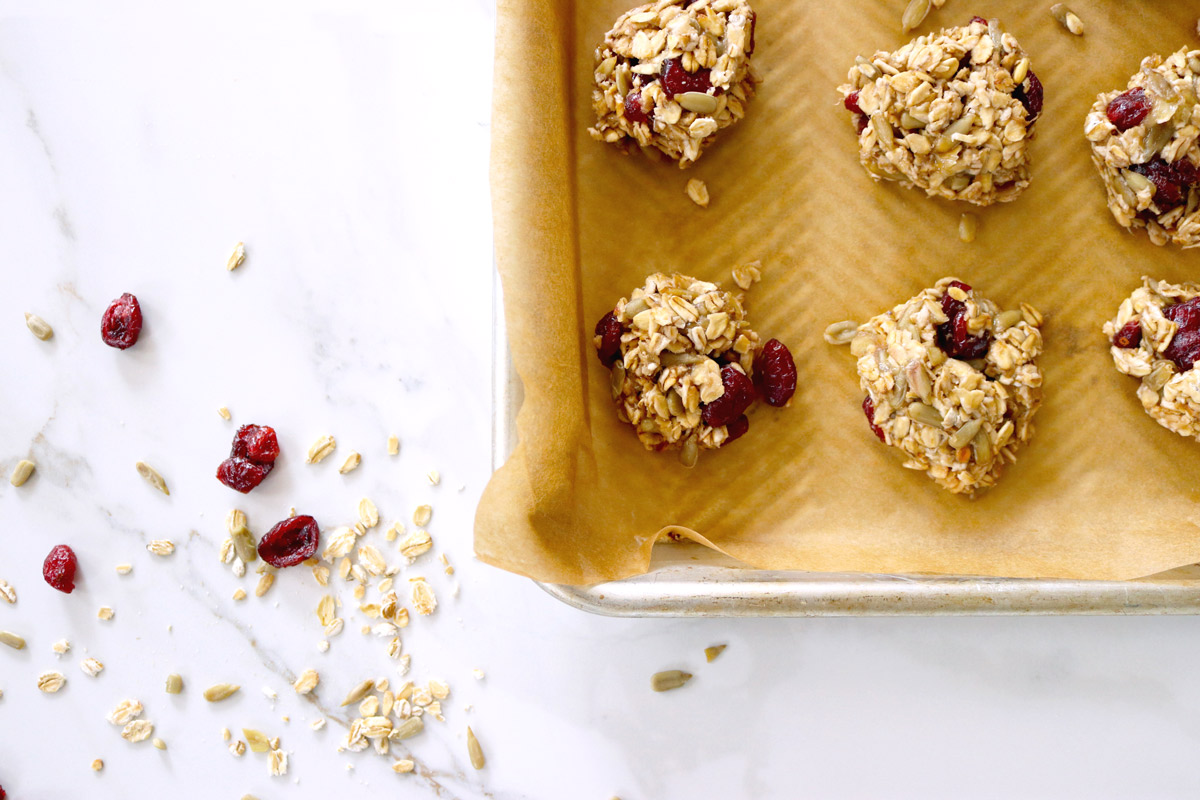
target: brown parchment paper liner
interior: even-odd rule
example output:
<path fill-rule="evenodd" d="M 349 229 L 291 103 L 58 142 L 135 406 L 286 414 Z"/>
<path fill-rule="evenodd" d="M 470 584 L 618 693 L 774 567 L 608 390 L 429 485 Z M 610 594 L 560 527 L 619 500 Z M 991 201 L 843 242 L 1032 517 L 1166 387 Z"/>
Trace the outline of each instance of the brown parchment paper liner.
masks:
<path fill-rule="evenodd" d="M 507 0 L 499 2 L 492 153 L 495 246 L 512 354 L 525 391 L 516 452 L 487 486 L 476 517 L 476 555 L 487 562 L 543 581 L 582 584 L 645 572 L 654 542 L 674 529 L 758 568 L 1127 580 L 1200 560 L 1200 446 L 1163 430 L 1140 409 L 1133 380 L 1115 372 L 1100 327 L 1145 274 L 1175 282 L 1200 279 L 1200 253 L 1157 247 L 1114 224 L 1080 128 L 1096 93 L 1124 85 L 1145 55 L 1194 43 L 1196 11 L 1185 3 L 1115 0 L 1073 3 L 1088 27 L 1085 38 L 1068 35 L 1048 14 L 1045 1 L 952 3 L 932 14 L 920 31 L 966 22 L 973 14 L 999 18 L 1031 54 L 1047 96 L 1033 151 L 1033 184 L 1015 203 L 979 210 L 869 180 L 857 161 L 852 129 L 835 90 L 855 57 L 902 44 L 899 19 L 905 3 L 759 0 L 755 63 L 765 79 L 743 122 L 726 132 L 690 171 L 622 154 L 587 137 L 592 49 L 629 1 Z M 995 487 L 974 500 L 948 495 L 922 474 L 903 470 L 898 453 L 880 445 L 865 424 L 852 356 L 822 341 L 824 326 L 840 319 L 866 320 L 947 275 L 958 275 L 1007 309 L 1027 301 L 1045 313 L 1045 399 L 1034 439 Z M 748 297 L 752 327 L 789 344 L 800 368 L 800 386 L 790 409 L 752 411 L 750 432 L 729 449 L 703 455 L 694 471 L 680 468 L 674 454 L 650 454 L 615 416 L 604 371 L 589 345 L 594 322 L 653 271 L 677 270 L 730 286 L 730 266 L 761 258 L 766 275 Z M 688 177 L 705 179 L 713 198 L 707 211 L 693 205 L 683 191 Z M 980 214 L 979 238 L 968 246 L 955 234 L 962 211 Z"/>

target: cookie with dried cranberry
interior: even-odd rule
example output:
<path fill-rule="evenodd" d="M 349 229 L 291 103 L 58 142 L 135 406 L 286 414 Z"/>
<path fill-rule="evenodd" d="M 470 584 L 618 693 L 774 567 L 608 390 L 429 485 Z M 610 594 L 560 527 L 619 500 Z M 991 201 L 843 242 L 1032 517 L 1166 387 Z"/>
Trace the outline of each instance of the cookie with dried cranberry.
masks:
<path fill-rule="evenodd" d="M 1029 145 L 1043 105 L 1044 88 L 1031 67 L 1030 57 L 1010 33 L 1002 31 L 998 21 L 975 17 L 968 25 L 949 28 L 915 39 L 893 52 L 877 51 L 869 60 L 860 56 L 848 74 L 848 82 L 838 88 L 851 125 L 857 134 L 860 161 L 873 180 L 889 180 L 922 190 L 928 195 L 984 206 L 1014 200 L 1030 183 Z"/>
<path fill-rule="evenodd" d="M 701 449 L 717 449 L 741 437 L 749 428 L 748 412 L 760 398 L 769 406 L 788 406 L 797 384 L 796 365 L 786 345 L 773 338 L 764 344 L 747 323 L 742 295 L 725 291 L 717 284 L 678 274 L 655 273 L 603 317 L 593 336 L 598 357 L 611 373 L 611 389 L 619 419 L 633 426 L 640 441 L 649 450 L 679 449 L 682 464 L 693 467 Z"/>
<path fill-rule="evenodd" d="M 1200 50 L 1183 48 L 1164 59 L 1157 54 L 1142 60 L 1140 71 L 1129 79 L 1126 89 L 1100 94 L 1086 118 L 1084 133 L 1091 144 L 1093 161 L 1105 186 L 1109 210 L 1120 225 L 1131 230 L 1145 229 L 1154 245 L 1173 243 L 1186 248 L 1200 246 L 1200 106 L 1196 92 L 1200 82 Z"/>
<path fill-rule="evenodd" d="M 885 444 L 898 448 L 907 456 L 904 467 L 925 471 L 937 484 L 954 493 L 971 493 L 996 483 L 1004 463 L 1016 460 L 1015 451 L 1033 435 L 1033 418 L 1041 403 L 1042 374 L 1036 360 L 1042 352 L 1041 315 L 1029 304 L 1006 312 L 958 279 L 945 278 L 909 300 L 859 326 L 852 338 L 846 337 L 856 358 L 861 387 L 867 396 L 862 406 L 871 432 Z"/>
<path fill-rule="evenodd" d="M 593 138 L 629 149 L 632 145 L 659 150 L 685 168 L 696 161 L 719 132 L 742 119 L 757 82 L 749 63 L 755 41 L 756 14 L 745 0 L 659 0 L 621 14 L 596 51 L 592 98 L 597 121 L 589 131 Z"/>
<path fill-rule="evenodd" d="M 1110 339 L 1112 357 L 1118 371 L 1142 379 L 1136 394 L 1147 413 L 1162 426 L 1180 435 L 1200 440 L 1200 371 L 1194 368 L 1200 357 L 1200 284 L 1175 284 L 1143 278 L 1143 285 L 1122 302 L 1115 317 L 1104 325 L 1104 333 Z"/>

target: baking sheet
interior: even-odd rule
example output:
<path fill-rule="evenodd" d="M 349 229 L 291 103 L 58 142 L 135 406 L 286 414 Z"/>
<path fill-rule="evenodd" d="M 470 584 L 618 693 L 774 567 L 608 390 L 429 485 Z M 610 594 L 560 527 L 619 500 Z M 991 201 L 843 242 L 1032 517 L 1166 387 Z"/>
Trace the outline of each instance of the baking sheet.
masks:
<path fill-rule="evenodd" d="M 726 133 L 691 171 L 621 154 L 588 138 L 591 51 L 624 4 L 536 2 L 499 5 L 493 159 L 497 262 L 502 276 L 514 363 L 525 387 L 517 452 L 489 484 L 477 515 L 476 552 L 487 562 L 545 581 L 585 584 L 643 572 L 655 540 L 668 530 L 685 530 L 748 564 L 765 569 L 1125 579 L 1200 560 L 1195 484 L 1200 448 L 1160 428 L 1139 409 L 1133 381 L 1113 371 L 1099 326 L 1144 273 L 1179 281 L 1196 276 L 1199 254 L 1157 248 L 1112 223 L 1079 128 L 1095 93 L 1124 83 L 1147 52 L 1168 52 L 1193 40 L 1194 13 L 1173 4 L 1102 2 L 1073 5 L 1089 27 L 1082 40 L 1064 33 L 1038 2 L 981 2 L 967 11 L 953 4 L 931 16 L 923 30 L 979 14 L 1000 17 L 1030 53 L 1047 92 L 1034 149 L 1034 184 L 1016 203 L 982 211 L 977 242 L 963 245 L 954 233 L 962 206 L 930 200 L 911 190 L 871 183 L 858 165 L 852 133 L 834 91 L 855 55 L 900 45 L 899 4 L 760 2 L 756 64 L 765 81 L 746 121 Z M 947 274 L 956 274 L 1007 307 L 1028 301 L 1046 313 L 1046 396 L 1035 439 L 996 488 L 974 500 L 947 495 L 923 475 L 900 469 L 898 454 L 879 445 L 862 421 L 854 365 L 846 349 L 826 346 L 820 333 L 830 320 L 867 318 Z M 648 454 L 612 411 L 605 372 L 590 350 L 590 328 L 600 316 L 653 270 L 674 270 L 727 283 L 730 266 L 761 258 L 767 275 L 750 295 L 751 322 L 763 336 L 789 343 L 801 369 L 801 386 L 790 410 L 759 409 L 745 438 L 686 472 L 671 455 Z M 692 175 L 706 180 L 714 199 L 706 211 L 691 205 L 682 188 Z"/>

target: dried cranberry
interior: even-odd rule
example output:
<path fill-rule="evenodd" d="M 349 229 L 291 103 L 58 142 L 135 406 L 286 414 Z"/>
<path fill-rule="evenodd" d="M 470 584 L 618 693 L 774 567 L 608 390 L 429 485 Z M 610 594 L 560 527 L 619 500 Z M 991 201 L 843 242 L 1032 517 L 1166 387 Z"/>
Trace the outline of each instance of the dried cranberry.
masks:
<path fill-rule="evenodd" d="M 1140 124 L 1150 112 L 1152 105 L 1145 92 L 1140 86 L 1120 94 L 1107 104 L 1106 115 L 1108 119 L 1119 131 L 1123 132 Z"/>
<path fill-rule="evenodd" d="M 751 10 L 750 17 L 750 30 L 749 45 L 746 50 L 746 55 L 749 56 L 754 53 L 756 43 L 755 36 L 756 29 L 757 13 Z"/>
<path fill-rule="evenodd" d="M 0 800 L 4 800 L 7 796 L 6 792 L 5 791 L 1 785 L 0 788 Z"/>
<path fill-rule="evenodd" d="M 858 103 L 859 95 L 860 93 L 856 91 L 846 96 L 843 102 L 844 106 L 847 110 L 860 115 L 863 113 L 861 108 Z"/>
<path fill-rule="evenodd" d="M 982 358 L 986 355 L 990 346 L 991 334 L 985 331 L 981 336 L 974 336 L 969 333 L 965 302 L 954 299 L 948 292 L 942 296 L 941 306 L 948 320 L 937 327 L 936 335 L 939 347 L 950 357 L 963 360 Z M 966 293 L 971 291 L 971 286 L 955 280 L 947 288 L 957 288 Z"/>
<path fill-rule="evenodd" d="M 1170 343 L 1163 352 L 1164 357 L 1172 361 L 1181 372 L 1189 371 L 1200 358 L 1200 297 L 1165 308 L 1163 312 L 1164 316 L 1176 323 L 1177 329 Z"/>
<path fill-rule="evenodd" d="M 648 114 L 642 109 L 642 96 L 640 91 L 629 93 L 625 99 L 624 108 L 625 117 L 631 123 L 640 123 L 649 125 L 650 120 Z"/>
<path fill-rule="evenodd" d="M 72 549 L 66 545 L 58 545 L 53 548 L 44 560 L 43 567 L 43 577 L 50 586 L 69 595 L 75 588 L 74 580 L 77 568 L 77 558 Z"/>
<path fill-rule="evenodd" d="M 746 411 L 755 399 L 755 389 L 749 377 L 734 365 L 726 365 L 720 372 L 724 389 L 722 396 L 704 406 L 702 416 L 704 423 L 712 427 L 721 427 L 734 421 Z"/>
<path fill-rule="evenodd" d="M 688 72 L 682 65 L 681 57 L 664 61 L 661 73 L 662 85 L 664 92 L 668 99 L 672 99 L 677 94 L 688 92 L 695 92 L 706 93 L 711 87 L 710 70 L 702 67 L 693 73 Z"/>
<path fill-rule="evenodd" d="M 1113 345 L 1122 348 L 1133 348 L 1138 346 L 1142 339 L 1142 329 L 1138 320 L 1132 320 L 1120 329 L 1114 336 L 1112 340 Z"/>
<path fill-rule="evenodd" d="M 280 522 L 270 529 L 258 544 L 258 554 L 268 564 L 277 568 L 290 567 L 301 563 L 315 554 L 319 544 L 319 528 L 313 517 L 305 515 L 299 515 Z"/>
<path fill-rule="evenodd" d="M 984 25 L 989 25 L 988 20 L 980 16 L 976 15 L 971 18 L 970 23 L 974 23 L 978 22 Z"/>
<path fill-rule="evenodd" d="M 1027 123 L 1032 123 L 1039 117 L 1043 107 L 1044 92 L 1042 84 L 1034 72 L 1030 69 L 1025 82 L 1014 88 L 1013 95 L 1025 108 L 1027 112 Z"/>
<path fill-rule="evenodd" d="M 620 343 L 623 327 L 613 311 L 609 311 L 597 324 L 594 331 L 594 335 L 602 337 L 598 349 L 598 357 L 605 366 L 611 366 L 621 358 Z"/>
<path fill-rule="evenodd" d="M 1152 181 L 1156 188 L 1154 202 L 1160 211 L 1165 211 L 1182 204 L 1186 199 L 1186 192 L 1200 180 L 1200 174 L 1190 160 L 1183 158 L 1170 164 L 1159 156 L 1148 163 L 1131 165 L 1131 169 Z"/>
<path fill-rule="evenodd" d="M 791 353 L 786 346 L 776 339 L 771 339 L 764 346 L 754 362 L 755 387 L 768 405 L 779 407 L 785 405 L 794 393 L 797 385 L 797 369 Z"/>
<path fill-rule="evenodd" d="M 111 303 L 104 313 L 102 320 L 101 332 L 104 343 L 112 347 L 123 350 L 137 343 L 143 324 L 143 318 L 137 298 L 133 294 L 125 293 Z"/>
<path fill-rule="evenodd" d="M 856 133 L 861 135 L 868 125 L 868 116 L 861 114 L 855 116 Z"/>
<path fill-rule="evenodd" d="M 259 464 L 244 458 L 236 457 L 229 457 L 219 465 L 216 476 L 220 482 L 229 487 L 244 494 L 249 492 L 260 484 L 273 468 L 271 463 Z"/>
<path fill-rule="evenodd" d="M 870 396 L 867 396 L 862 403 L 862 408 L 867 419 L 870 428 L 880 441 L 886 443 L 886 439 L 885 434 L 881 427 L 877 426 L 874 422 L 875 409 Z"/>
<path fill-rule="evenodd" d="M 240 426 L 234 438 L 230 456 L 248 460 L 260 464 L 272 464 L 278 456 L 280 451 L 275 431 L 270 426 L 250 425 Z"/>
<path fill-rule="evenodd" d="M 725 445 L 739 438 L 747 432 L 750 424 L 747 416 L 744 414 L 726 424 L 727 436 Z"/>

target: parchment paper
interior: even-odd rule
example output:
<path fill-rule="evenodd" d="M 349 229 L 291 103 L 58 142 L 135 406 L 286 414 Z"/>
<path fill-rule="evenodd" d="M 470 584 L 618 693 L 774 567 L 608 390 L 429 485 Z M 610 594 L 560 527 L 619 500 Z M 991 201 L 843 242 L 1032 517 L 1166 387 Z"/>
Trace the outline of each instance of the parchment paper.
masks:
<path fill-rule="evenodd" d="M 476 554 L 488 563 L 544 581 L 583 584 L 644 572 L 654 543 L 673 529 L 759 568 L 1127 580 L 1200 560 L 1200 446 L 1159 427 L 1139 407 L 1135 380 L 1115 372 L 1100 326 L 1146 274 L 1175 281 L 1200 279 L 1200 253 L 1156 247 L 1113 222 L 1080 128 L 1096 93 L 1123 85 L 1145 55 L 1195 44 L 1196 9 L 1188 3 L 1078 0 L 1071 5 L 1088 26 L 1085 37 L 1070 36 L 1049 16 L 1047 0 L 955 0 L 931 15 L 919 32 L 996 15 L 1032 55 L 1047 98 L 1034 145 L 1033 185 L 1014 203 L 981 210 L 978 238 L 970 246 L 957 239 L 958 216 L 972 207 L 927 199 L 918 191 L 873 183 L 858 164 L 854 137 L 835 91 L 856 55 L 900 46 L 903 2 L 759 0 L 755 63 L 765 79 L 745 121 L 726 132 L 690 171 L 620 153 L 587 137 L 593 47 L 630 0 L 503 0 L 499 3 L 493 146 L 495 245 L 513 359 L 526 393 L 518 419 L 519 447 L 486 488 L 476 519 Z M 864 423 L 855 368 L 848 349 L 825 345 L 821 332 L 830 321 L 868 318 L 952 273 L 1008 308 L 1028 301 L 1045 313 L 1045 398 L 1034 437 L 995 488 L 974 499 L 949 495 L 921 474 L 901 468 L 899 452 L 880 445 Z M 590 338 L 594 322 L 653 271 L 679 271 L 730 285 L 730 267 L 761 258 L 766 275 L 748 296 L 753 328 L 788 343 L 798 363 L 801 382 L 790 409 L 752 411 L 750 432 L 732 447 L 703 454 L 695 470 L 682 469 L 673 453 L 650 454 L 616 417 Z M 706 180 L 713 199 L 707 211 L 692 204 L 683 190 L 689 176 Z"/>

